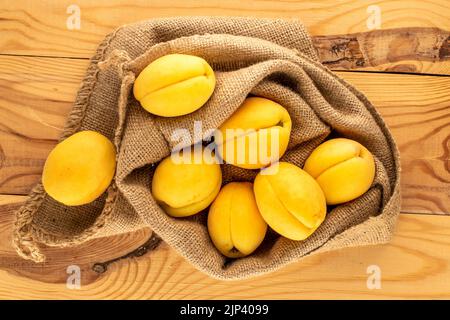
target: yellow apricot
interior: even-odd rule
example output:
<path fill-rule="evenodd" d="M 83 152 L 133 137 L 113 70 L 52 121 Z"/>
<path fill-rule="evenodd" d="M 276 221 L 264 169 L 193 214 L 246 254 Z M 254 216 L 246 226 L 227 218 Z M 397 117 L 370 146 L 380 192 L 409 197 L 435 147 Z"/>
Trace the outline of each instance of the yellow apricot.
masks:
<path fill-rule="evenodd" d="M 99 133 L 94 131 L 81 131 L 76 133 L 59 143 L 50 153 L 45 163 L 42 177 L 42 181 L 45 191 L 55 200 L 69 206 L 83 205 L 91 202 L 98 198 L 107 188 L 110 184 L 113 178 L 116 164 L 115 160 L 116 154 L 114 145 L 106 137 Z"/>
<path fill-rule="evenodd" d="M 170 54 L 161 57 L 150 63 L 138 76 L 135 81 L 133 90 L 135 98 L 139 101 L 144 109 L 153 114 L 165 117 L 171 117 L 184 115 L 195 111 L 205 104 L 212 94 L 215 86 L 215 76 L 213 71 L 209 64 L 202 58 L 195 56 L 183 54 Z"/>
<path fill-rule="evenodd" d="M 192 215 L 201 211 L 210 205 L 220 191 L 222 176 L 220 166 L 217 162 L 209 161 L 203 154 L 203 149 L 190 148 L 194 151 L 182 151 L 183 158 L 177 159 L 175 153 L 164 159 L 157 167 L 154 174 L 152 182 L 152 194 L 155 199 L 165 211 L 169 215 L 175 217 L 183 217 Z M 184 152 L 189 152 L 188 157 L 185 156 Z"/>
<path fill-rule="evenodd" d="M 289 141 L 292 123 L 289 114 L 286 109 L 277 103 L 268 99 L 257 97 L 251 97 L 246 99 L 236 112 L 220 126 L 215 135 L 215 141 L 218 146 L 218 154 L 228 163 L 246 169 L 256 169 L 264 167 L 278 160 L 286 151 Z"/>
<path fill-rule="evenodd" d="M 364 146 L 357 142 L 349 139 L 341 138 L 335 138 L 327 141 L 318 146 L 311 154 L 305 163 L 304 170 L 313 176 L 319 184 L 324 192 L 328 204 L 332 205 L 346 202 L 355 199 L 365 193 L 370 187 L 374 179 L 375 173 L 375 165 L 373 156 Z"/>
<path fill-rule="evenodd" d="M 260 172 L 256 177 L 254 183 L 254 191 L 256 200 L 260 213 L 268 225 L 275 231 L 283 236 L 292 240 L 303 240 L 310 236 L 320 225 L 324 221 L 326 214 L 326 204 L 325 197 L 319 185 L 310 175 L 300 168 L 292 164 L 285 162 L 279 162 Z"/>
<path fill-rule="evenodd" d="M 267 230 L 267 225 L 258 210 L 253 192 L 253 185 L 248 182 L 232 182 L 223 187 L 210 208 L 208 216 L 208 229 L 211 239 L 218 250 L 224 255 L 231 258 L 236 258 L 245 256 L 250 254 L 260 245 L 264 238 Z"/>

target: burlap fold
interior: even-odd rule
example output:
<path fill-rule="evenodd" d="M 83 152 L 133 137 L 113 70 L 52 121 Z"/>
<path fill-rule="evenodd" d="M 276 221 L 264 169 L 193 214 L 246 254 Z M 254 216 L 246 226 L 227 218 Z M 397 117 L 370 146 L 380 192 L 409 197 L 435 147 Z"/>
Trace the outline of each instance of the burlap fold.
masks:
<path fill-rule="evenodd" d="M 149 227 L 195 266 L 211 276 L 222 279 L 237 279 L 268 272 L 310 254 L 334 249 L 361 245 L 385 243 L 391 238 L 400 206 L 399 171 L 399 155 L 393 139 L 384 122 L 369 101 L 359 92 L 320 64 L 310 39 L 302 24 L 296 20 L 212 17 L 156 19 L 122 27 L 106 37 L 93 57 L 65 129 L 62 139 L 80 130 L 96 130 L 110 138 L 118 149 L 116 179 L 104 196 L 91 204 L 78 207 L 67 207 L 56 202 L 46 195 L 41 184 L 35 187 L 25 205 L 17 211 L 14 243 L 21 256 L 38 262 L 45 260 L 37 243 L 53 246 L 74 245 L 93 238 L 107 236 Z M 207 211 L 188 218 L 176 219 L 166 215 L 153 199 L 150 187 L 155 164 L 168 155 L 178 140 L 171 141 L 173 130 L 182 128 L 190 131 L 194 138 L 194 121 L 201 121 L 203 131 L 216 128 L 235 111 L 249 94 L 269 98 L 283 105 L 290 113 L 293 125 L 289 147 L 282 160 L 301 166 L 314 148 L 330 136 L 339 136 L 354 139 L 362 143 L 374 154 L 376 162 L 376 178 L 370 190 L 354 201 L 330 208 L 325 221 L 313 235 L 304 241 L 292 241 L 269 232 L 262 245 L 249 257 L 229 261 L 215 249 L 209 238 L 206 227 Z M 210 99 L 202 108 L 191 114 L 182 117 L 168 118 L 154 116 L 145 111 L 134 98 L 131 91 L 135 78 L 146 65 L 155 59 L 168 53 L 182 53 L 200 56 L 209 62 L 215 71 L 217 82 L 215 91 Z M 252 181 L 258 171 L 222 165 L 224 183 L 232 181 Z"/>

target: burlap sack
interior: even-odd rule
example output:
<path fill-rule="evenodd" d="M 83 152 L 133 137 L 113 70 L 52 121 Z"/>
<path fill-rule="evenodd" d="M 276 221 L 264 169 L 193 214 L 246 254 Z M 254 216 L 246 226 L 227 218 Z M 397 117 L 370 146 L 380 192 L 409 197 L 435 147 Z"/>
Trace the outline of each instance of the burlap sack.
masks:
<path fill-rule="evenodd" d="M 101 132 L 115 142 L 118 151 L 115 181 L 104 196 L 91 204 L 78 207 L 67 207 L 56 202 L 46 195 L 41 184 L 34 188 L 27 203 L 18 211 L 14 241 L 17 251 L 24 257 L 39 262 L 45 260 L 37 244 L 60 246 L 74 245 L 89 239 L 127 232 L 148 226 L 196 267 L 211 276 L 222 279 L 237 279 L 268 272 L 310 254 L 346 247 L 384 243 L 391 238 L 400 207 L 399 170 L 399 155 L 392 137 L 383 121 L 372 105 L 362 94 L 321 65 L 307 33 L 299 21 L 245 18 L 193 17 L 152 20 L 122 27 L 105 38 L 92 59 L 66 126 L 62 139 L 80 130 L 91 129 Z M 202 121 L 203 131 L 216 128 L 235 111 L 248 95 L 262 96 L 278 102 L 288 110 L 294 123 L 289 148 L 282 160 L 301 166 L 314 148 L 329 136 L 344 136 L 363 143 L 374 154 L 376 161 L 376 178 L 370 190 L 354 201 L 330 208 L 325 221 L 315 233 L 305 241 L 292 241 L 269 232 L 262 245 L 251 256 L 235 260 L 228 260 L 215 249 L 208 235 L 206 225 L 207 212 L 183 219 L 171 218 L 156 204 L 150 191 L 152 175 L 156 164 L 169 154 L 176 141 L 170 141 L 174 129 L 186 128 L 193 134 L 194 121 Z M 131 92 L 134 79 L 149 62 L 168 53 L 182 53 L 200 56 L 207 60 L 216 72 L 217 84 L 213 96 L 201 109 L 189 115 L 173 118 L 163 118 L 151 115 L 138 105 Z M 224 183 L 231 181 L 251 181 L 258 172 L 222 165 Z"/>

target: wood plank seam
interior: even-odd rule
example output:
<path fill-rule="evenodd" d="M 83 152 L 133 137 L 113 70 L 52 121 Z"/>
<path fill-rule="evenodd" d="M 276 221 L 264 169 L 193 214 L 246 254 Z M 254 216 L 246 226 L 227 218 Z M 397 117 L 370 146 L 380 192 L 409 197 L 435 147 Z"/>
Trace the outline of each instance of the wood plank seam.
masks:
<path fill-rule="evenodd" d="M 406 60 L 438 62 L 450 60 L 450 31 L 446 31 L 438 28 L 400 28 L 339 35 L 312 36 L 312 40 L 320 59 L 323 64 L 333 70 L 345 70 L 362 71 L 366 68 L 371 67 L 376 67 L 388 63 L 400 62 Z M 420 74 L 421 72 L 415 69 L 414 65 L 396 65 L 395 67 L 389 68 L 383 72 L 403 73 L 410 74 Z M 89 59 L 84 57 L 32 55 L 0 53 L 0 55 L 11 56 L 80 59 Z M 373 48 L 377 48 L 376 52 Z"/>

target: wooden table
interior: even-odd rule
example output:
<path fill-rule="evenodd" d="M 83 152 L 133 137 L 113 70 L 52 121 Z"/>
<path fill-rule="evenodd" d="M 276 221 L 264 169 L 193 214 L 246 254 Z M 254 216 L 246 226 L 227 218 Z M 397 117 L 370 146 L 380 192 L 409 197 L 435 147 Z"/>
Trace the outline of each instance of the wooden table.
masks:
<path fill-rule="evenodd" d="M 212 299 L 245 298 L 268 299 L 337 298 L 450 298 L 450 4 L 448 0 L 376 1 L 219 1 L 169 0 L 141 1 L 113 0 L 44 1 L 0 0 L 0 298 L 63 298 Z M 70 110 L 80 82 L 98 42 L 117 26 L 149 18 L 176 15 L 216 15 L 274 17 L 299 17 L 313 36 L 322 60 L 340 76 L 365 93 L 378 109 L 390 127 L 401 151 L 403 205 L 395 237 L 389 245 L 354 248 L 313 256 L 269 275 L 237 282 L 223 282 L 209 278 L 193 268 L 171 248 L 164 244 L 149 252 L 141 245 L 149 238 L 150 230 L 87 242 L 83 246 L 67 249 L 49 248 L 45 250 L 50 259 L 44 264 L 35 264 L 19 259 L 11 245 L 11 231 L 14 211 L 20 206 L 29 190 L 39 179 L 46 156 L 55 144 Z M 81 285 L 80 289 L 67 287 L 67 266 L 77 263 L 81 268 Z M 366 284 L 372 265 L 379 266 L 381 273 L 381 289 L 372 289 Z M 108 264 L 106 272 L 95 265 L 127 254 L 137 248 L 133 256 Z"/>

